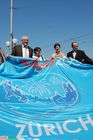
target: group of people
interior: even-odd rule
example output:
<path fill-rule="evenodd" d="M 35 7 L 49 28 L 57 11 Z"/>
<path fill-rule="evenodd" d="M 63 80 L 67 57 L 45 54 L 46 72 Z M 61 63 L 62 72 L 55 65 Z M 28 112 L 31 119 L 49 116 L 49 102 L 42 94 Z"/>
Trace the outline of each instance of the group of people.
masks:
<path fill-rule="evenodd" d="M 40 60 L 40 61 L 45 60 L 43 56 L 41 54 L 41 48 L 40 47 L 36 47 L 33 49 L 30 47 L 28 45 L 29 40 L 27 36 L 23 36 L 22 39 L 22 44 L 14 46 L 13 50 L 12 51 L 11 55 L 16 56 L 30 58 L 34 58 Z"/>
<path fill-rule="evenodd" d="M 83 50 L 79 50 L 78 47 L 78 43 L 76 42 L 72 42 L 71 47 L 72 47 L 72 51 L 68 52 L 67 55 L 62 52 L 61 51 L 61 45 L 58 43 L 54 44 L 54 48 L 55 52 L 52 54 L 51 59 L 58 58 L 68 58 L 70 57 L 79 61 L 83 63 L 89 64 L 93 65 L 93 60 L 88 57 Z M 40 61 L 45 60 L 44 56 L 41 53 L 41 48 L 39 47 L 35 47 L 33 50 L 32 48 L 28 46 L 29 39 L 28 36 L 22 36 L 22 43 L 19 45 L 14 46 L 13 50 L 12 51 L 11 55 L 16 56 L 30 58 L 34 58 Z M 0 47 L 0 57 L 1 63 L 4 62 L 4 61 L 6 57 L 4 54 L 4 52 L 3 54 Z"/>

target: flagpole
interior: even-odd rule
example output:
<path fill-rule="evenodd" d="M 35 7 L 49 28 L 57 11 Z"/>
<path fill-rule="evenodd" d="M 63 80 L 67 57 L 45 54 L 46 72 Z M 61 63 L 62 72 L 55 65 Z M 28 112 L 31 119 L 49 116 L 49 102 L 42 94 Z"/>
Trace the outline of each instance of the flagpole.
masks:
<path fill-rule="evenodd" d="M 11 0 L 10 13 L 10 50 L 12 53 L 13 45 L 13 0 Z"/>

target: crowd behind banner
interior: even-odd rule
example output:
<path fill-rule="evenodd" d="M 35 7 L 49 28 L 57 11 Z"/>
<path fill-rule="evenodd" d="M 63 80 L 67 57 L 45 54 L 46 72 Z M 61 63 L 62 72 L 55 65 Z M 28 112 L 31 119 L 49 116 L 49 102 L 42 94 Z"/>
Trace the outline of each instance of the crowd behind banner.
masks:
<path fill-rule="evenodd" d="M 83 50 L 79 50 L 78 47 L 79 47 L 77 42 L 75 42 L 75 41 L 71 43 L 72 50 L 66 54 L 65 55 L 62 51 L 61 53 L 61 44 L 57 43 L 54 44 L 54 48 L 55 52 L 49 57 L 51 58 L 44 58 L 44 56 L 43 56 L 41 51 L 42 51 L 40 47 L 36 47 L 33 49 L 28 45 L 29 41 L 29 40 L 28 36 L 24 35 L 23 37 L 22 35 L 22 43 L 13 47 L 11 55 L 20 57 L 29 58 L 34 58 L 39 61 L 48 60 L 56 58 L 70 58 L 70 57 L 77 60 L 78 61 L 82 63 L 89 64 L 93 65 L 93 60 L 87 56 Z M 0 64 L 2 64 L 9 55 L 5 55 L 7 54 L 3 51 L 1 47 L 0 48 Z"/>

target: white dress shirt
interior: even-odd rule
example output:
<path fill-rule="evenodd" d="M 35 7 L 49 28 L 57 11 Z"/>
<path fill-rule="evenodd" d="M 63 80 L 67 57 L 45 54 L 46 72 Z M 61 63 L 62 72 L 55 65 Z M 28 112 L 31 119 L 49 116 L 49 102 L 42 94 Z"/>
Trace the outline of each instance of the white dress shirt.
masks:
<path fill-rule="evenodd" d="M 22 49 L 23 57 L 29 58 L 29 51 L 28 46 L 24 47 L 24 45 L 22 45 Z"/>
<path fill-rule="evenodd" d="M 74 50 L 73 55 L 74 60 L 76 57 L 76 52 Z"/>

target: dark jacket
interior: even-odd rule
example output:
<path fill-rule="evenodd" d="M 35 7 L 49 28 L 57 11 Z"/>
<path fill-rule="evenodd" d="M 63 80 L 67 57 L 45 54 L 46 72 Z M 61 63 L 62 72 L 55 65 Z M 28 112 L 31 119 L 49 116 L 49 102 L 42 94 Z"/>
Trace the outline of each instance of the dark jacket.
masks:
<path fill-rule="evenodd" d="M 90 64 L 92 64 L 93 66 L 93 61 L 86 55 L 84 51 L 80 50 L 76 50 L 76 55 L 75 59 L 83 63 Z M 69 57 L 73 58 L 73 51 L 72 51 L 68 53 L 67 52 L 67 57 Z"/>
<path fill-rule="evenodd" d="M 0 52 L 0 64 L 1 64 L 5 61 L 6 57 L 3 51 L 1 49 Z"/>
<path fill-rule="evenodd" d="M 11 55 L 16 56 L 22 57 L 23 56 L 22 51 L 22 45 L 17 45 L 16 47 L 15 45 L 12 51 Z M 28 46 L 29 52 L 29 57 L 32 58 L 33 54 L 33 49 L 32 48 Z"/>

